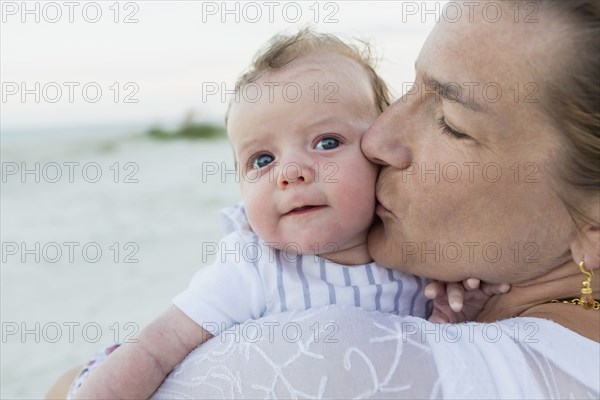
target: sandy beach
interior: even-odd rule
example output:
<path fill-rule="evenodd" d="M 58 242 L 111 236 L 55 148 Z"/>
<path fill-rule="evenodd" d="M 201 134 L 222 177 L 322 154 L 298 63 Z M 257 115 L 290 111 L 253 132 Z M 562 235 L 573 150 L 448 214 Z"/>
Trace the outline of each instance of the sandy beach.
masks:
<path fill-rule="evenodd" d="M 1 209 L 2 257 L 1 280 L 2 357 L 1 398 L 41 398 L 58 376 L 68 369 L 81 364 L 102 346 L 126 340 L 168 306 L 172 297 L 184 289 L 196 269 L 211 261 L 211 256 L 203 253 L 203 243 L 217 242 L 221 235 L 217 210 L 240 201 L 235 175 L 221 175 L 224 169 L 233 167 L 232 154 L 226 139 L 186 141 L 157 141 L 139 135 L 90 137 L 78 136 L 2 138 L 2 178 Z"/>

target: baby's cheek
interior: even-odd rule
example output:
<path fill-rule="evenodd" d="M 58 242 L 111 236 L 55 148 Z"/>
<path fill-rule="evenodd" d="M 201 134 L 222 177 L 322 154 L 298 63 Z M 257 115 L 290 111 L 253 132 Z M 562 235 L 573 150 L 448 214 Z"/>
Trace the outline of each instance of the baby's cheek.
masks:
<path fill-rule="evenodd" d="M 344 207 L 347 214 L 353 214 L 353 220 L 360 220 L 366 224 L 370 224 L 374 211 L 376 199 L 375 194 L 375 187 L 377 178 L 378 168 L 372 164 L 365 162 L 361 167 L 347 172 L 340 178 L 339 185 L 344 188 L 342 196 L 344 203 Z"/>
<path fill-rule="evenodd" d="M 272 224 L 268 216 L 267 210 L 262 211 L 260 208 L 255 207 L 246 208 L 246 213 L 250 226 L 255 233 L 262 239 L 266 241 L 273 241 L 273 230 Z"/>
<path fill-rule="evenodd" d="M 367 161 L 368 166 L 365 166 L 365 170 L 368 171 L 368 176 L 364 179 L 368 182 L 365 185 L 371 188 L 372 188 L 373 197 L 375 197 L 375 192 L 376 184 L 380 169 L 380 166 Z"/>
<path fill-rule="evenodd" d="M 261 196 L 257 183 L 247 182 L 242 181 L 240 187 L 245 210 L 249 223 L 254 232 L 255 232 L 262 237 L 262 233 L 266 231 L 268 227 L 266 215 L 268 212 L 270 205 L 268 200 L 265 196 Z"/>
<path fill-rule="evenodd" d="M 374 164 L 363 158 L 361 161 L 360 165 L 344 178 L 347 182 L 351 182 L 352 194 L 358 198 L 369 200 L 370 199 L 375 203 L 375 191 L 378 174 L 380 169 L 378 165 Z"/>

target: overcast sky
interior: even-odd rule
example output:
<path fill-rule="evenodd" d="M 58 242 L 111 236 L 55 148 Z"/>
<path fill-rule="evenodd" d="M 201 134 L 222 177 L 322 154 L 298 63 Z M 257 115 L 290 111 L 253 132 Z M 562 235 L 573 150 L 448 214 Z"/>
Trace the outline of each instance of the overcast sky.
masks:
<path fill-rule="evenodd" d="M 434 11 L 442 6 L 428 3 L 430 14 L 423 12 L 424 2 L 376 1 L 227 2 L 163 1 L 32 2 L 3 1 L 0 34 L 0 72 L 2 84 L 1 125 L 3 135 L 17 129 L 49 130 L 58 127 L 141 124 L 168 124 L 182 119 L 187 110 L 195 110 L 197 120 L 221 121 L 227 105 L 220 96 L 221 89 L 232 89 L 237 76 L 249 63 L 256 50 L 274 34 L 283 31 L 293 32 L 304 25 L 316 26 L 319 30 L 370 40 L 381 59 L 378 69 L 398 95 L 414 76 L 413 65 L 421 46 L 435 22 Z M 220 91 L 211 95 L 202 89 L 210 88 Z"/>

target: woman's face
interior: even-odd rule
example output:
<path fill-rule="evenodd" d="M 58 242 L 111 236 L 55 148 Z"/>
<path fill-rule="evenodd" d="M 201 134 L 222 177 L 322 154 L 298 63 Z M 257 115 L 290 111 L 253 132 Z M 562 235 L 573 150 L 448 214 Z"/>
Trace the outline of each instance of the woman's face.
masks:
<path fill-rule="evenodd" d="M 520 282 L 539 277 L 552 267 L 563 263 L 569 258 L 569 244 L 575 232 L 571 217 L 556 193 L 562 187 L 556 176 L 562 162 L 560 136 L 541 107 L 545 80 L 552 79 L 553 67 L 559 67 L 560 28 L 551 33 L 553 24 L 541 14 L 538 23 L 514 23 L 514 15 L 506 14 L 500 21 L 487 22 L 475 6 L 471 23 L 465 14 L 459 22 L 440 22 L 429 36 L 416 62 L 416 78 L 413 88 L 380 116 L 366 133 L 362 142 L 363 151 L 373 161 L 383 165 L 376 187 L 379 220 L 369 233 L 369 249 L 376 262 L 423 276 L 450 281 L 476 277 L 492 282 Z"/>

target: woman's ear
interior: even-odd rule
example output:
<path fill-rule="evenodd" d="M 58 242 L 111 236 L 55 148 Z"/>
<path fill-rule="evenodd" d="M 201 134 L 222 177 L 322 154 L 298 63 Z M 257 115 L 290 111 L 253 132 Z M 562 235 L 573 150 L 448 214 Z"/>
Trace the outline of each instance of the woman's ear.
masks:
<path fill-rule="evenodd" d="M 571 244 L 571 250 L 574 260 L 577 264 L 583 260 L 587 269 L 596 269 L 600 268 L 600 222 L 600 201 L 596 200 L 586 204 L 590 207 L 586 211 L 594 223 L 586 222 L 580 226 L 578 235 Z"/>

